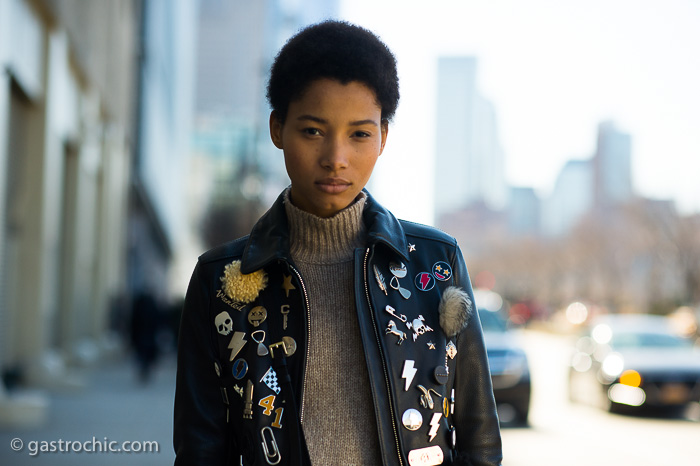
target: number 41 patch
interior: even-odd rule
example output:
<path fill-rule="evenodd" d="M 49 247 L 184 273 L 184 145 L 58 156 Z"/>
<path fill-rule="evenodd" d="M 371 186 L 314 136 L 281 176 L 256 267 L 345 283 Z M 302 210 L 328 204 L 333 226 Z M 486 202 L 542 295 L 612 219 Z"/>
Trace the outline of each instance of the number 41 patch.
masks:
<path fill-rule="evenodd" d="M 270 416 L 274 410 L 275 414 L 275 418 L 271 426 L 277 428 L 282 428 L 281 420 L 283 413 L 284 408 L 281 407 L 276 409 L 274 407 L 275 395 L 270 395 L 263 398 L 259 401 L 258 405 L 264 408 L 263 415 Z"/>

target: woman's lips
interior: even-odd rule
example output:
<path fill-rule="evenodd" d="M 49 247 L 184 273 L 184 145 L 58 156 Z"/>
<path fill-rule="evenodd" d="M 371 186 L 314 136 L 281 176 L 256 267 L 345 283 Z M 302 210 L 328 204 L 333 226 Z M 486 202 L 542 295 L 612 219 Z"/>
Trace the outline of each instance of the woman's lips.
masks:
<path fill-rule="evenodd" d="M 331 194 L 335 194 L 340 193 L 344 191 L 350 187 L 350 182 L 344 179 L 338 178 L 327 178 L 325 179 L 319 180 L 315 183 L 319 190 L 325 193 Z"/>

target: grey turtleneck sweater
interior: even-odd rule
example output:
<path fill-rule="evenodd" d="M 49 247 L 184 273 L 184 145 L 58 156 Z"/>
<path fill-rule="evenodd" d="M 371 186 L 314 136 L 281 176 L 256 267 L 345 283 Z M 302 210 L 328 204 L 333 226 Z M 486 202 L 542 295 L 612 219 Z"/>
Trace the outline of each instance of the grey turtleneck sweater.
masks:
<path fill-rule="evenodd" d="M 353 257 L 355 248 L 364 246 L 365 232 L 361 217 L 367 196 L 362 192 L 356 202 L 330 218 L 321 218 L 301 210 L 290 203 L 287 189 L 285 204 L 291 236 L 291 257 L 303 277 L 309 298 L 311 327 L 309 356 L 304 397 L 304 432 L 312 463 L 316 465 L 378 465 L 382 463 L 380 454 L 374 409 L 355 307 Z"/>

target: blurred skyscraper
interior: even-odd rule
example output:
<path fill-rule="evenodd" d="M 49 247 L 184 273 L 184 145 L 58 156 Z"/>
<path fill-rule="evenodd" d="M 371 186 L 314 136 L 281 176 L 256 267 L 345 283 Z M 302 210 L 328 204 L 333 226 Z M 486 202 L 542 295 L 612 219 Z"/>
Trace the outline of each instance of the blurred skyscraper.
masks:
<path fill-rule="evenodd" d="M 477 67 L 476 57 L 441 57 L 438 62 L 438 77 L 435 190 L 435 211 L 437 216 L 462 208 L 473 203 L 482 202 L 491 208 L 503 208 L 507 199 L 507 190 L 504 173 L 504 154 L 499 140 L 496 114 L 493 104 L 480 94 L 476 85 Z"/>
<path fill-rule="evenodd" d="M 570 160 L 562 169 L 556 181 L 554 190 L 545 202 L 542 229 L 547 236 L 559 236 L 568 233 L 583 217 L 594 209 L 600 211 L 630 202 L 634 195 L 631 180 L 631 139 L 629 135 L 618 130 L 613 122 L 602 122 L 598 128 L 596 152 L 590 160 Z"/>
<path fill-rule="evenodd" d="M 539 235 L 541 231 L 541 202 L 534 189 L 530 187 L 511 187 L 507 211 L 508 215 L 508 229 L 511 234 L 518 236 L 525 236 L 529 235 L 534 236 Z"/>
<path fill-rule="evenodd" d="M 542 231 L 546 236 L 558 236 L 566 233 L 593 207 L 594 189 L 594 180 L 591 160 L 569 160 L 560 172 L 557 178 L 554 189 L 549 197 L 544 203 Z"/>
<path fill-rule="evenodd" d="M 597 207 L 606 207 L 627 202 L 633 198 L 633 191 L 631 177 L 631 135 L 621 132 L 612 121 L 601 122 L 598 128 L 597 148 L 593 161 L 595 180 L 595 202 Z"/>

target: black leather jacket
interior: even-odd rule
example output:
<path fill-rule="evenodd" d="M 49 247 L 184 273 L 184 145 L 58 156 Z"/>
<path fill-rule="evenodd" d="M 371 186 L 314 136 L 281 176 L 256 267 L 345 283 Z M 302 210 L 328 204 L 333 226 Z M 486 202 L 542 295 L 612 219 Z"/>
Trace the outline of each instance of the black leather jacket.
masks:
<path fill-rule="evenodd" d="M 289 257 L 289 235 L 282 195 L 257 223 L 249 235 L 216 248 L 200 256 L 189 286 L 182 316 L 179 344 L 174 427 L 175 465 L 274 464 L 309 464 L 303 434 L 305 371 L 309 334 L 305 283 Z M 452 338 L 444 334 L 438 311 L 441 296 L 450 285 L 462 288 L 473 304 L 472 290 L 463 258 L 454 238 L 432 228 L 397 219 L 369 196 L 362 216 L 368 233 L 366 248 L 355 250 L 355 287 L 356 305 L 373 398 L 384 465 L 438 464 L 429 459 L 442 455 L 444 464 L 500 465 L 502 455 L 499 429 L 480 321 L 476 312 L 471 312 L 465 328 Z M 263 269 L 267 275 L 267 285 L 251 303 L 234 302 L 221 289 L 225 266 L 238 259 L 244 275 Z M 422 414 L 422 426 L 410 431 L 402 419 L 409 408 Z M 396 282 L 389 268 L 390 263 L 404 263 L 407 273 Z M 249 312 L 260 305 L 268 315 L 262 323 Z M 417 369 L 407 391 L 404 369 Z M 446 355 L 451 340 L 458 351 L 452 360 Z M 272 366 L 277 376 L 276 383 L 264 378 Z M 402 298 L 398 286 L 411 291 L 410 299 Z M 432 420 L 439 417 L 437 430 L 431 441 Z M 451 269 L 451 274 L 440 274 L 433 269 L 441 261 L 440 270 Z M 448 376 L 434 373 L 448 365 Z M 297 348 L 291 353 L 290 336 Z M 267 348 L 272 354 L 259 356 Z M 422 454 L 424 462 L 415 462 Z"/>

